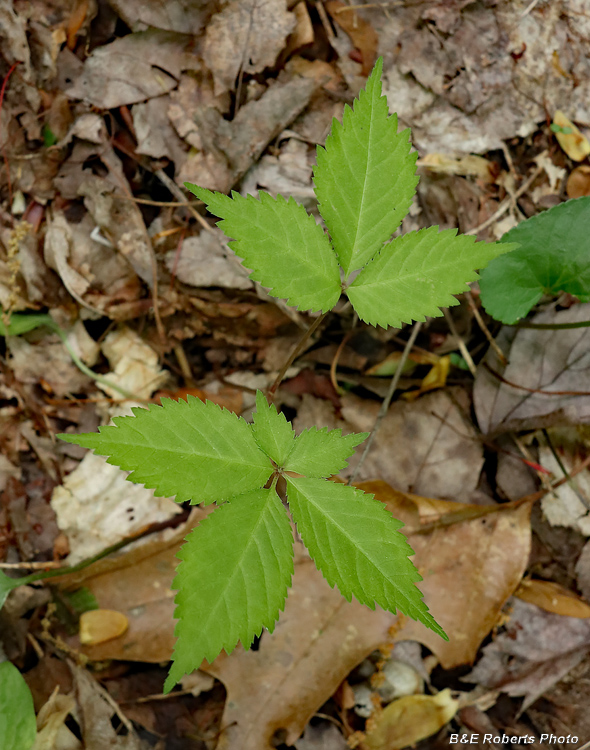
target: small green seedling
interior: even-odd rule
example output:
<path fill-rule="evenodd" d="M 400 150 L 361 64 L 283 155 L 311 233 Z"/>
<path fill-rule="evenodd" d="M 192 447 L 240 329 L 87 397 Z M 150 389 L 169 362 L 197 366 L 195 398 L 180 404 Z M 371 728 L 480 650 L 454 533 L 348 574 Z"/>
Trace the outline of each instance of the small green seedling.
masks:
<path fill-rule="evenodd" d="M 502 236 L 501 242 L 516 242 L 521 246 L 506 255 L 494 259 L 482 273 L 480 281 L 481 300 L 488 313 L 501 322 L 511 324 L 526 316 L 544 294 L 554 295 L 560 292 L 567 292 L 575 296 L 582 302 L 590 302 L 590 197 L 583 197 L 567 201 L 522 222 Z"/>
<path fill-rule="evenodd" d="M 381 502 L 357 489 L 327 480 L 347 466 L 347 459 L 366 435 L 341 436 L 341 431 L 311 428 L 296 437 L 289 422 L 258 392 L 253 425 L 210 402 L 162 400 L 162 405 L 133 409 L 134 416 L 113 418 L 114 425 L 100 428 L 99 434 L 62 435 L 62 439 L 90 448 L 130 473 L 128 479 L 183 502 L 219 505 L 189 536 L 179 554 L 181 562 L 174 582 L 177 624 L 174 662 L 164 688 L 169 691 L 182 676 L 240 643 L 247 648 L 264 627 L 271 631 L 284 605 L 293 572 L 293 541 L 289 517 L 277 492 L 278 478 L 284 478 L 289 509 L 304 542 L 324 577 L 348 600 L 353 596 L 367 606 L 402 611 L 446 638 L 445 633 L 430 614 L 415 583 L 422 579 L 408 557 L 413 553 L 395 520 Z M 439 307 L 458 304 L 455 298 L 490 260 L 514 247 L 506 243 L 475 243 L 475 238 L 432 227 L 390 239 L 409 209 L 418 181 L 408 130 L 397 133 L 397 115 L 389 116 L 386 98 L 381 96 L 381 59 L 353 107 L 345 107 L 342 124 L 335 120 L 325 148 L 318 147 L 314 179 L 319 208 L 328 233 L 297 202 L 261 192 L 259 200 L 233 193 L 231 198 L 193 185 L 187 185 L 221 221 L 219 225 L 233 241 L 230 245 L 252 271 L 251 277 L 271 289 L 271 293 L 304 311 L 330 311 L 344 292 L 363 321 L 385 327 L 441 315 Z"/>

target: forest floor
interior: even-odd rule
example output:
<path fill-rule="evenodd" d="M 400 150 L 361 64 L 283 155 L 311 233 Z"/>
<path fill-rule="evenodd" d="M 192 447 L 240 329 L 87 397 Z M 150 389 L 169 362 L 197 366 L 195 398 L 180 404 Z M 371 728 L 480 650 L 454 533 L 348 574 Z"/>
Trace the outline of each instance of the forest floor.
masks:
<path fill-rule="evenodd" d="M 313 317 L 289 307 L 250 278 L 205 207 L 183 188 L 185 180 L 218 191 L 292 196 L 318 215 L 312 180 L 315 150 L 363 86 L 378 56 L 383 56 L 383 91 L 418 153 L 419 186 L 402 232 L 437 225 L 496 241 L 521 221 L 590 191 L 590 12 L 584 0 L 523 2 L 504 0 L 393 0 L 354 6 L 335 0 L 229 0 L 224 4 L 202 0 L 3 0 L 0 4 L 0 300 L 3 332 L 0 359 L 0 570 L 11 577 L 76 565 L 79 570 L 12 590 L 0 614 L 0 651 L 19 669 L 32 693 L 38 726 L 36 750 L 144 750 L 346 750 L 392 750 L 418 744 L 420 750 L 515 743 L 580 748 L 590 741 L 590 336 L 589 329 L 543 330 L 504 326 L 485 313 L 476 282 L 443 315 L 424 321 L 367 457 L 360 446 L 341 476 L 374 493 L 405 525 L 427 605 L 449 635 L 448 643 L 410 619 L 347 601 L 324 581 L 299 541 L 296 545 L 295 572 L 286 605 L 272 634 L 265 630 L 248 653 L 240 647 L 189 675 L 167 696 L 161 692 L 174 645 L 173 579 L 180 542 L 208 511 L 156 496 L 97 455 L 55 438 L 61 432 L 90 432 L 136 405 L 197 396 L 251 419 L 257 389 L 267 390 Z M 312 425 L 371 432 L 412 330 L 365 326 L 343 298 L 308 342 L 277 392 L 275 403 L 299 432 Z M 548 323 L 568 314 L 589 321 L 590 305 L 566 294 L 543 298 L 530 315 Z"/>

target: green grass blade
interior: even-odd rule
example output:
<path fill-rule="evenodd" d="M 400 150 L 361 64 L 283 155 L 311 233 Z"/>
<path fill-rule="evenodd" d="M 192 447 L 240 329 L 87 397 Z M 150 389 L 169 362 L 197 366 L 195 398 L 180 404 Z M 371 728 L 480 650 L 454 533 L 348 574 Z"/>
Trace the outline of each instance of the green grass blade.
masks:
<path fill-rule="evenodd" d="M 314 172 L 315 191 L 319 201 L 319 209 L 331 236 L 339 261 L 346 275 L 364 266 L 380 249 L 401 223 L 409 209 L 418 181 L 415 171 L 416 153 L 410 153 L 410 130 L 397 133 L 397 115 L 389 115 L 387 101 L 381 94 L 382 59 L 380 58 L 353 108 L 346 106 L 341 123 L 334 119 L 331 133 L 326 140 L 325 148 L 317 147 L 317 162 Z"/>
<path fill-rule="evenodd" d="M 179 553 L 180 563 L 173 586 L 179 590 L 176 597 L 177 637 L 172 666 L 164 687 L 166 693 L 185 675 L 198 668 L 204 659 L 211 662 L 224 650 L 229 654 L 240 640 L 246 649 L 264 627 L 272 630 L 285 601 L 293 572 L 293 539 L 289 518 L 274 488 L 267 490 L 258 490 L 233 498 L 219 507 L 192 532 Z"/>

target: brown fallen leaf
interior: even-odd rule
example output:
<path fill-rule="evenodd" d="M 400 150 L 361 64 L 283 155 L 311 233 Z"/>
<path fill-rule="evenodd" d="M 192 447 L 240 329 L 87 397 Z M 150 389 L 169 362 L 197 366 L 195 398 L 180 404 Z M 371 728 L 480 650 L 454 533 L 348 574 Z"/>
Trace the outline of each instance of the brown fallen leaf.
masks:
<path fill-rule="evenodd" d="M 481 430 L 486 434 L 506 432 L 512 430 L 535 429 L 564 423 L 583 424 L 590 422 L 590 389 L 588 385 L 590 328 L 550 330 L 504 327 L 497 338 L 498 347 L 509 357 L 509 364 L 504 369 L 491 349 L 486 356 L 485 364 L 478 367 L 473 396 L 476 415 Z M 590 319 L 590 303 L 574 305 L 568 309 L 555 312 L 550 310 L 539 314 L 531 320 L 535 323 L 573 323 Z"/>
<path fill-rule="evenodd" d="M 471 421 L 466 419 L 470 406 L 463 389 L 454 387 L 431 391 L 413 403 L 400 400 L 391 405 L 382 423 L 371 450 L 357 478 L 363 480 L 378 477 L 403 491 L 414 492 L 418 495 L 439 497 L 468 502 L 476 488 L 483 461 L 483 448 Z M 358 432 L 372 430 L 380 406 L 351 394 L 341 397 L 344 424 L 340 422 L 334 427 L 344 427 L 344 432 L 353 431 Z M 354 467 L 359 456 L 358 452 L 350 461 L 350 471 Z"/>
<path fill-rule="evenodd" d="M 535 605 L 548 612 L 571 617 L 583 619 L 590 617 L 590 605 L 572 592 L 555 582 L 540 580 L 523 580 L 514 594 L 517 598 Z"/>
<path fill-rule="evenodd" d="M 482 641 L 496 622 L 502 607 L 521 579 L 528 559 L 530 542 L 529 505 L 522 506 L 409 537 L 416 552 L 414 562 L 425 578 L 420 587 L 433 614 L 450 635 L 447 643 L 423 626 L 379 609 L 373 611 L 353 600 L 349 602 L 327 584 L 300 543 L 296 545 L 295 572 L 286 605 L 272 635 L 264 631 L 257 651 L 246 651 L 239 647 L 229 655 L 222 653 L 211 665 L 203 664 L 202 669 L 224 682 L 228 695 L 222 723 L 227 728 L 221 735 L 217 750 L 268 750 L 275 736 L 292 745 L 317 709 L 333 694 L 352 669 L 384 642 L 391 641 L 389 630 L 395 625 L 395 640 L 417 640 L 431 648 L 445 669 L 472 662 Z M 100 606 L 121 611 L 129 618 L 129 631 L 115 640 L 81 649 L 93 660 L 116 659 L 156 662 L 169 660 L 174 640 L 172 582 L 180 536 L 186 536 L 187 526 L 176 532 L 175 541 L 163 549 L 161 541 L 155 555 L 138 557 L 139 549 L 118 558 L 119 569 L 84 578 L 84 584 L 94 594 Z M 360 484 L 363 490 L 375 493 L 395 515 L 412 528 L 419 528 L 421 523 L 433 521 L 450 511 L 481 511 L 481 507 L 419 497 L 395 491 L 385 483 L 376 481 Z M 198 508 L 191 524 L 206 513 Z M 77 573 L 77 586 L 83 581 Z M 75 637 L 70 643 L 79 646 Z"/>
<path fill-rule="evenodd" d="M 451 690 L 447 688 L 434 695 L 415 695 L 405 696 L 394 701 L 387 706 L 372 723 L 372 727 L 364 742 L 370 750 L 400 750 L 434 734 L 453 718 L 459 707 L 459 702 L 451 697 Z"/>
<path fill-rule="evenodd" d="M 232 0 L 214 15 L 207 25 L 204 44 L 203 59 L 214 77 L 216 95 L 228 89 L 233 89 L 240 69 L 245 73 L 260 73 L 267 67 L 273 67 L 277 57 L 285 45 L 286 39 L 293 30 L 296 24 L 295 16 L 287 10 L 286 0 L 268 0 L 264 3 L 255 4 L 249 0 Z"/>
<path fill-rule="evenodd" d="M 509 617 L 505 630 L 483 649 L 483 655 L 469 674 L 461 680 L 493 689 L 497 688 L 508 695 L 526 697 L 520 711 L 525 711 L 534 701 L 564 676 L 584 658 L 590 646 L 590 620 L 564 616 L 548 612 L 534 605 L 513 597 L 507 610 Z"/>
<path fill-rule="evenodd" d="M 324 4 L 326 9 L 332 18 L 349 36 L 355 48 L 361 52 L 362 58 L 362 76 L 369 76 L 377 57 L 378 37 L 377 32 L 370 23 L 360 16 L 352 6 L 338 0 L 330 0 Z"/>
<path fill-rule="evenodd" d="M 580 165 L 571 172 L 567 180 L 566 187 L 566 191 L 568 198 L 573 199 L 585 196 L 590 195 L 590 167 L 586 165 Z"/>
<path fill-rule="evenodd" d="M 209 4 L 200 0 L 168 0 L 164 3 L 147 3 L 143 0 L 109 0 L 109 4 L 121 19 L 131 28 L 139 26 L 144 26 L 187 34 L 196 35 L 203 29 L 209 17 L 211 10 Z"/>
<path fill-rule="evenodd" d="M 101 109 L 108 109 L 131 104 L 164 94 L 175 88 L 181 71 L 191 69 L 198 70 L 201 66 L 195 53 L 192 38 L 188 35 L 151 28 L 147 30 L 123 36 L 110 43 L 96 48 L 87 58 L 81 76 L 64 92 L 71 98 L 84 100 Z"/>

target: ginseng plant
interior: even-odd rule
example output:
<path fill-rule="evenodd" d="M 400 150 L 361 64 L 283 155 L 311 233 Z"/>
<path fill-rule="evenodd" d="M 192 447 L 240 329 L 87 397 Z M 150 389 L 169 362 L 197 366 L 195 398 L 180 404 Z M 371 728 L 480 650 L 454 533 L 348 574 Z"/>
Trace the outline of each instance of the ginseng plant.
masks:
<path fill-rule="evenodd" d="M 98 433 L 61 435 L 61 439 L 92 449 L 129 473 L 128 479 L 178 501 L 218 507 L 189 534 L 179 553 L 180 562 L 174 582 L 177 626 L 173 663 L 164 687 L 168 692 L 182 676 L 224 651 L 231 652 L 239 641 L 247 649 L 265 627 L 271 632 L 284 605 L 293 573 L 293 539 L 290 517 L 276 489 L 279 478 L 284 478 L 289 512 L 306 547 L 325 579 L 350 601 L 353 596 L 367 607 L 403 612 L 447 639 L 445 632 L 429 612 L 416 583 L 422 579 L 409 557 L 414 553 L 399 529 L 401 525 L 380 501 L 354 487 L 331 481 L 366 436 L 313 427 L 296 436 L 289 421 L 258 391 L 252 424 L 213 403 L 192 398 L 131 409 L 134 416 L 114 417 L 112 425 L 101 427 Z M 387 101 L 381 94 L 382 59 L 378 61 L 352 109 L 346 106 L 341 123 L 335 120 L 324 147 L 318 147 L 313 180 L 325 229 L 295 200 L 260 192 L 258 199 L 235 192 L 229 197 L 188 183 L 186 187 L 205 203 L 210 213 L 222 219 L 218 225 L 232 241 L 230 245 L 257 281 L 301 311 L 319 313 L 306 338 L 345 293 L 361 320 L 375 326 L 392 327 L 442 314 L 439 308 L 458 304 L 453 295 L 461 293 L 491 259 L 514 248 L 515 244 L 478 242 L 451 229 L 427 228 L 390 239 L 409 209 L 418 183 L 409 130 L 397 131 L 397 115 L 389 115 Z"/>

